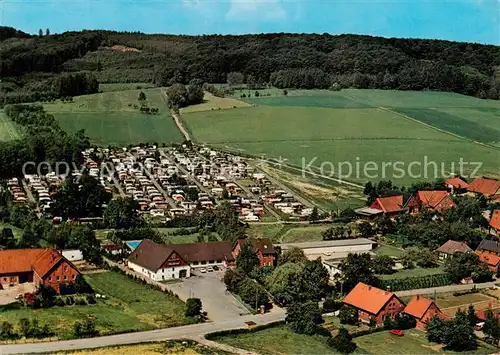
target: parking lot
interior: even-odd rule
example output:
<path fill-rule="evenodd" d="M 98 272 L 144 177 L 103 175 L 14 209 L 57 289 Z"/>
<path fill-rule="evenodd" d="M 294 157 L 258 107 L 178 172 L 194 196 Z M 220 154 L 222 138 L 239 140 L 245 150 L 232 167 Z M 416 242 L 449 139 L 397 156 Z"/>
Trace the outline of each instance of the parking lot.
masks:
<path fill-rule="evenodd" d="M 178 294 L 181 299 L 192 297 L 201 299 L 204 311 L 206 311 L 209 319 L 213 321 L 227 320 L 241 315 L 250 313 L 245 306 L 238 301 L 233 295 L 226 290 L 225 284 L 221 281 L 224 275 L 224 271 L 217 271 L 202 273 L 196 270 L 190 278 L 185 279 L 179 283 L 169 285 L 169 289 Z"/>

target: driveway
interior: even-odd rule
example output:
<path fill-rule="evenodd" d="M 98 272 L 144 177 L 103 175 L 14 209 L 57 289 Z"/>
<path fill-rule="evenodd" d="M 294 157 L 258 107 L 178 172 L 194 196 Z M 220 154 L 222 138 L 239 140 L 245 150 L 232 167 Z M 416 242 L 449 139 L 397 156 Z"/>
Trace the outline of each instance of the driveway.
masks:
<path fill-rule="evenodd" d="M 226 287 L 222 280 L 224 273 L 223 271 L 218 271 L 203 273 L 203 274 L 198 271 L 190 277 L 185 279 L 181 282 L 167 285 L 169 289 L 178 294 L 181 299 L 194 298 L 199 298 L 202 302 L 203 310 L 207 312 L 208 318 L 213 321 L 225 321 L 239 317 L 241 315 L 250 314 L 244 305 L 239 302 L 232 294 L 226 291 Z"/>
<path fill-rule="evenodd" d="M 35 288 L 34 283 L 23 283 L 11 287 L 7 286 L 3 286 L 6 287 L 0 291 L 0 305 L 4 305 L 12 303 L 17 302 L 16 297 L 21 294 L 34 292 Z"/>

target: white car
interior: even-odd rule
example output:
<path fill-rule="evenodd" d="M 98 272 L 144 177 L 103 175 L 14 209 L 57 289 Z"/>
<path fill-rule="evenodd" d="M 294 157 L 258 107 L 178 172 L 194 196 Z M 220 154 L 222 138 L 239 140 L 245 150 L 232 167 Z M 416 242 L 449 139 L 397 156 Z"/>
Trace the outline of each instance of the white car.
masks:
<path fill-rule="evenodd" d="M 213 272 L 214 271 L 213 267 L 209 266 L 208 268 L 207 266 L 207 271 L 209 272 Z"/>
<path fill-rule="evenodd" d="M 202 273 L 206 273 L 207 271 L 207 269 L 205 268 L 201 268 L 200 271 Z"/>

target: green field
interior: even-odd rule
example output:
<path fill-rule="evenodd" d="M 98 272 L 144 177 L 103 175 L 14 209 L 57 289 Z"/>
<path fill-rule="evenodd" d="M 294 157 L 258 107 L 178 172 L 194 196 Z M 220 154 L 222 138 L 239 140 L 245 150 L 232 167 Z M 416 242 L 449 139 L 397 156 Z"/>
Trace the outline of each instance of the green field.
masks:
<path fill-rule="evenodd" d="M 326 337 L 301 335 L 293 333 L 284 326 L 278 326 L 250 333 L 222 336 L 212 340 L 264 355 L 293 354 L 338 354 L 335 350 L 329 347 L 326 342 Z M 454 352 L 443 350 L 441 345 L 433 343 L 427 341 L 425 332 L 414 329 L 405 331 L 404 337 L 393 336 L 386 331 L 377 332 L 352 339 L 358 347 L 353 354 L 371 354 L 375 355 L 396 354 L 420 355 L 441 354 L 454 354 Z M 493 347 L 481 342 L 478 349 L 466 354 L 491 354 L 497 350 Z"/>
<path fill-rule="evenodd" d="M 334 227 L 334 225 L 323 225 L 319 226 L 309 226 L 303 227 L 293 228 L 287 231 L 280 239 L 280 243 L 289 243 L 306 242 L 321 241 L 322 239 L 322 232 L 329 228 Z"/>
<path fill-rule="evenodd" d="M 45 109 L 57 118 L 62 128 L 69 132 L 75 132 L 83 128 L 94 143 L 106 145 L 125 145 L 137 143 L 156 142 L 161 143 L 182 142 L 182 137 L 172 118 L 166 105 L 162 98 L 160 88 L 155 89 L 112 91 L 96 94 L 75 97 L 72 103 L 57 102 L 52 104 L 46 104 Z M 145 92 L 148 107 L 154 107 L 159 109 L 159 114 L 151 115 L 140 113 L 138 96 L 141 91 Z"/>
<path fill-rule="evenodd" d="M 459 173 L 460 158 L 467 162 L 479 162 L 483 165 L 477 174 L 498 176 L 500 169 L 500 149 L 471 142 L 477 141 L 494 145 L 498 142 L 500 102 L 446 93 L 382 91 L 378 90 L 343 90 L 339 92 L 317 91 L 293 91 L 287 97 L 279 96 L 252 98 L 246 100 L 256 105 L 252 107 L 196 113 L 186 113 L 183 117 L 195 141 L 251 155 L 286 159 L 285 163 L 299 167 L 308 166 L 316 173 L 323 162 L 323 175 L 339 177 L 339 163 L 351 163 L 342 165 L 342 174 L 346 180 L 362 183 L 371 180 L 391 179 L 400 184 L 446 176 L 452 172 Z M 470 174 L 476 167 L 470 164 L 464 166 L 464 175 Z M 465 107 L 461 118 L 458 107 Z M 371 168 L 377 163 L 375 170 L 366 171 Z"/>
<path fill-rule="evenodd" d="M 277 326 L 251 333 L 223 336 L 212 340 L 246 350 L 255 352 L 262 355 L 295 354 L 320 354 L 324 355 L 331 354 L 338 354 L 335 350 L 329 347 L 326 342 L 327 338 L 318 335 L 310 336 L 293 333 L 284 326 Z"/>
<path fill-rule="evenodd" d="M 377 355 L 388 354 L 406 354 L 411 355 L 420 354 L 425 355 L 434 354 L 453 354 L 454 352 L 448 351 L 444 351 L 439 344 L 432 343 L 428 342 L 425 332 L 414 329 L 405 331 L 404 337 L 398 337 L 390 334 L 386 331 L 379 332 L 359 337 L 353 339 L 358 346 L 371 354 Z M 483 343 L 478 349 L 472 352 L 466 352 L 469 354 L 490 354 L 496 351 L 494 347 L 490 347 Z"/>
<path fill-rule="evenodd" d="M 20 308 L 16 305 L 0 307 L 0 320 L 17 324 L 21 318 L 31 319 L 35 317 L 39 320 L 40 324 L 48 324 L 58 337 L 69 337 L 74 322 L 83 320 L 90 316 L 95 318 L 97 328 L 101 335 L 133 331 L 145 330 L 175 326 L 187 324 L 188 320 L 184 318 L 185 304 L 178 299 L 159 291 L 153 290 L 120 274 L 112 272 L 104 272 L 102 273 L 86 275 L 85 278 L 96 292 L 107 296 L 107 300 L 99 300 L 95 305 L 54 307 L 35 311 L 29 308 Z"/>
<path fill-rule="evenodd" d="M 22 129 L 18 126 L 8 118 L 5 115 L 3 111 L 0 111 L 0 142 L 4 141 L 8 141 L 17 139 L 21 137 L 21 133 L 20 129 Z"/>

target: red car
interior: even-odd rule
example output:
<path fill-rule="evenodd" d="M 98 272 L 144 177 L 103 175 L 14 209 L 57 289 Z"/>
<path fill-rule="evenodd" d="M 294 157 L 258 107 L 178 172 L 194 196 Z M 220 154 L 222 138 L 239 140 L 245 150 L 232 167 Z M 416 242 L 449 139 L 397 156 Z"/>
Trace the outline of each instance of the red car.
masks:
<path fill-rule="evenodd" d="M 404 336 L 404 332 L 403 330 L 399 330 L 393 329 L 394 330 L 390 330 L 389 333 L 397 336 Z"/>

